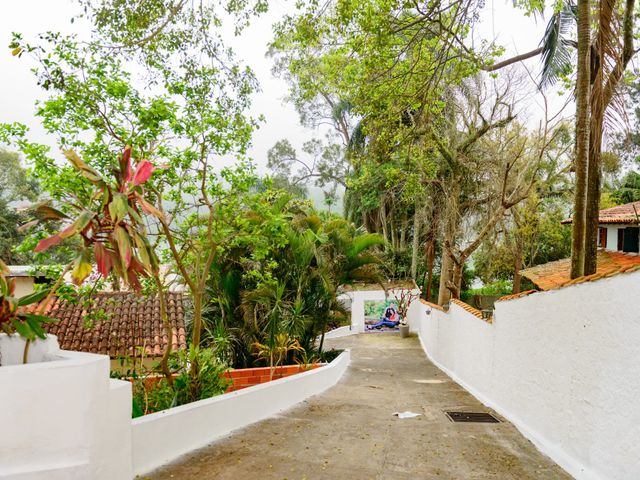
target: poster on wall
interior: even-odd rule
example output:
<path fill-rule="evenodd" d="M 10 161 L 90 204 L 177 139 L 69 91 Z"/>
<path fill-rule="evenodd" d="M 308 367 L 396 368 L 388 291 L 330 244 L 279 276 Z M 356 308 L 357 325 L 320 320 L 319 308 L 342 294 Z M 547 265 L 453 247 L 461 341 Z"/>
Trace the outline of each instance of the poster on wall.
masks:
<path fill-rule="evenodd" d="M 394 300 L 364 300 L 365 322 L 365 327 L 367 331 L 381 331 L 398 330 L 398 326 L 401 318 L 397 310 L 397 302 Z"/>

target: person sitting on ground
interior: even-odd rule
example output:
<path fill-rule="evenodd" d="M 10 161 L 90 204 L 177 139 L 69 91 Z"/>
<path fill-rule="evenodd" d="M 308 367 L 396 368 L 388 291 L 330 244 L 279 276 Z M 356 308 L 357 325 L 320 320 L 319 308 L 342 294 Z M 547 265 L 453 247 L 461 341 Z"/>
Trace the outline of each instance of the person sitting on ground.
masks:
<path fill-rule="evenodd" d="M 397 313 L 395 304 L 391 304 L 386 308 L 382 317 L 380 317 L 379 322 L 375 324 L 368 327 L 368 329 L 380 329 L 384 326 L 391 328 L 396 328 L 399 323 L 399 314 Z"/>

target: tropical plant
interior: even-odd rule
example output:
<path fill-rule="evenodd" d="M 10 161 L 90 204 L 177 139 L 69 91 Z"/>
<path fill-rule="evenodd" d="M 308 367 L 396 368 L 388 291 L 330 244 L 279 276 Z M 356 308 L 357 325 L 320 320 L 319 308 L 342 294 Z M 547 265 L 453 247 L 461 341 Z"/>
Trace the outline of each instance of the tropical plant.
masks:
<path fill-rule="evenodd" d="M 115 376 L 128 379 L 132 382 L 133 396 L 133 407 L 132 412 L 134 418 L 181 405 L 208 398 L 225 393 L 230 384 L 229 379 L 224 375 L 227 370 L 227 366 L 219 361 L 212 350 L 206 348 L 198 349 L 192 345 L 188 351 L 180 351 L 172 353 L 170 360 L 170 367 L 173 373 L 173 382 L 169 382 L 165 377 L 153 377 L 153 371 L 130 371 Z M 190 366 L 192 359 L 197 357 L 200 367 L 197 378 L 191 375 Z"/>
<path fill-rule="evenodd" d="M 356 281 L 378 281 L 377 268 L 378 258 L 371 250 L 383 243 L 379 236 L 364 234 L 344 219 L 332 217 L 323 220 L 306 202 L 290 198 L 285 192 L 268 190 L 243 196 L 241 211 L 232 221 L 233 231 L 227 241 L 219 244 L 220 253 L 214 261 L 208 285 L 210 300 L 206 310 L 207 321 L 204 328 L 211 334 L 204 340 L 239 368 L 251 366 L 256 360 L 255 349 L 258 344 L 263 357 L 270 351 L 275 357 L 279 351 L 288 361 L 298 361 L 303 354 L 310 355 L 315 351 L 322 352 L 323 335 L 329 325 L 343 322 L 347 317 L 344 308 L 337 298 L 338 286 Z M 285 337 L 289 346 L 300 346 L 304 351 L 293 348 L 282 351 Z M 219 350 L 215 343 L 221 337 L 226 348 Z"/>
<path fill-rule="evenodd" d="M 56 320 L 40 314 L 38 310 L 34 312 L 25 308 L 43 301 L 48 295 L 50 291 L 44 290 L 20 297 L 15 297 L 15 280 L 7 278 L 9 271 L 6 265 L 0 259 L 0 331 L 9 335 L 16 333 L 22 337 L 27 341 L 27 345 L 33 340 L 46 338 L 46 333 L 42 325 Z M 24 363 L 27 362 L 28 349 L 25 347 Z"/>
<path fill-rule="evenodd" d="M 269 338 L 268 343 L 262 344 L 257 342 L 254 344 L 255 356 L 260 359 L 267 360 L 270 368 L 270 380 L 272 380 L 275 369 L 278 366 L 286 359 L 291 352 L 304 352 L 304 350 L 297 339 L 292 338 L 286 333 L 277 333 L 273 338 Z"/>
<path fill-rule="evenodd" d="M 65 155 L 79 174 L 90 182 L 93 188 L 87 195 L 88 202 L 80 204 L 69 198 L 64 206 L 68 210 L 75 211 L 77 216 L 73 218 L 45 203 L 38 204 L 34 210 L 36 214 L 47 215 L 43 218 L 67 221 L 68 225 L 58 233 L 39 242 L 34 251 L 40 252 L 58 244 L 68 237 L 79 235 L 82 240 L 82 248 L 75 260 L 71 274 L 75 284 L 81 284 L 92 271 L 93 257 L 99 271 L 105 279 L 113 270 L 127 285 L 138 291 L 142 288 L 138 278 L 157 271 L 158 265 L 157 258 L 146 236 L 145 225 L 141 216 L 144 212 L 161 218 L 161 213 L 144 199 L 143 185 L 151 176 L 155 166 L 147 160 L 139 160 L 133 168 L 131 160 L 132 149 L 128 146 L 118 160 L 119 167 L 114 169 L 114 180 L 107 179 L 87 164 L 73 150 L 65 150 Z"/>

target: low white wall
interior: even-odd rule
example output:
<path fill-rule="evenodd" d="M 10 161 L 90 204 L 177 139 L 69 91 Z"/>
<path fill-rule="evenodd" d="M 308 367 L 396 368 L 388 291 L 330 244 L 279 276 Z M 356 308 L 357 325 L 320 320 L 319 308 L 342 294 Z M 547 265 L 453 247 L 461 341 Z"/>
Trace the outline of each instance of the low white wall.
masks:
<path fill-rule="evenodd" d="M 577 479 L 598 479 L 635 480 L 640 478 L 640 343 L 640 271 L 496 303 L 493 324 L 486 323 L 453 303 L 446 313 L 421 303 L 412 308 L 409 315 L 412 327 L 419 335 L 424 349 L 431 360 L 484 403 L 511 421 L 545 453 Z"/>
<path fill-rule="evenodd" d="M 361 333 L 350 325 L 344 326 L 336 328 L 325 333 L 325 339 L 330 339 L 339 338 L 356 334 Z"/>
<path fill-rule="evenodd" d="M 58 480 L 83 479 L 109 480 L 131 478 L 130 418 L 131 414 L 131 387 L 129 383 L 109 379 L 109 358 L 105 356 L 63 351 L 59 351 L 56 358 L 41 362 L 0 367 L 0 475 L 0 479 Z"/>
<path fill-rule="evenodd" d="M 340 295 L 338 299 L 349 299 L 351 312 L 351 331 L 354 333 L 361 333 L 365 331 L 365 316 L 364 301 L 382 301 L 395 299 L 394 292 L 397 292 L 400 296 L 400 290 L 396 289 L 391 289 L 386 292 L 382 289 L 378 290 L 359 290 L 346 292 Z M 419 301 L 417 299 L 420 294 L 420 290 L 416 288 L 412 290 L 412 294 L 416 297 L 415 303 Z"/>
<path fill-rule="evenodd" d="M 326 366 L 263 384 L 134 419 L 132 426 L 133 454 L 133 472 L 138 475 L 146 473 L 190 451 L 201 447 L 235 430 L 269 417 L 333 386 L 342 377 L 350 362 L 350 353 L 347 349 L 332 362 Z"/>
<path fill-rule="evenodd" d="M 10 336 L 4 333 L 0 333 L 0 366 L 19 365 L 23 364 L 24 352 L 26 342 L 23 338 L 16 334 Z M 28 354 L 28 363 L 37 363 L 54 359 L 60 354 L 60 349 L 56 335 L 48 335 L 45 340 L 37 339 L 30 344 Z"/>

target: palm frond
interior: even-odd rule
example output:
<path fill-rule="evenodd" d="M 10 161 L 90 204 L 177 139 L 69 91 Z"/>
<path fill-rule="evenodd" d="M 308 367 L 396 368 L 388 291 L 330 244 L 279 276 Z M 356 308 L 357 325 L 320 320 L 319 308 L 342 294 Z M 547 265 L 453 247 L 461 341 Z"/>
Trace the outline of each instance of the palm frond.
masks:
<path fill-rule="evenodd" d="M 348 258 L 352 258 L 358 255 L 362 252 L 374 246 L 380 246 L 384 245 L 384 238 L 378 234 L 369 233 L 357 236 L 353 239 L 352 244 L 347 254 Z"/>
<path fill-rule="evenodd" d="M 554 85 L 561 75 L 567 72 L 571 67 L 571 52 L 568 48 L 573 44 L 567 37 L 576 26 L 577 11 L 574 3 L 570 2 L 566 2 L 559 11 L 554 14 L 547 25 L 544 36 L 541 42 L 543 67 L 541 76 L 540 89 Z"/>

